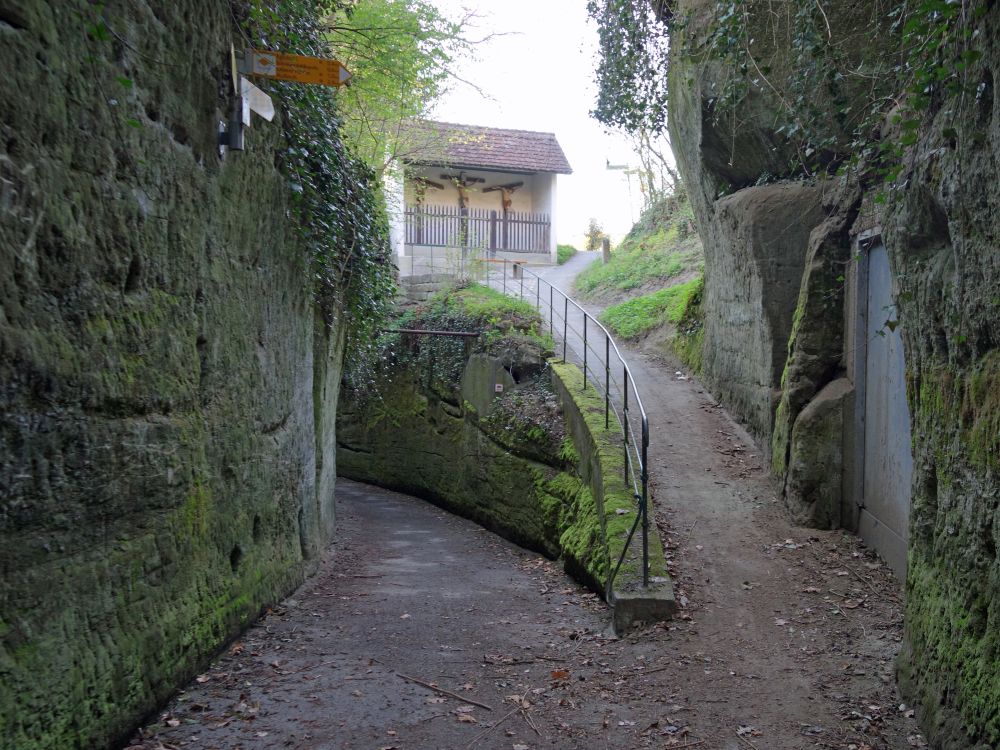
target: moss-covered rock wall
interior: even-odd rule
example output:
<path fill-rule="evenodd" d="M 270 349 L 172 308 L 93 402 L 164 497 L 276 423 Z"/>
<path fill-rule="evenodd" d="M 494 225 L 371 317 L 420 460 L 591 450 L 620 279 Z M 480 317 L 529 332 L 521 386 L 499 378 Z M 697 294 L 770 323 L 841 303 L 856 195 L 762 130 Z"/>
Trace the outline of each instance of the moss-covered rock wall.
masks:
<path fill-rule="evenodd" d="M 1000 71 L 1000 6 L 973 2 L 967 27 L 979 56 L 967 70 L 968 92 L 947 102 L 923 123 L 903 174 L 907 187 L 889 202 L 883 229 L 898 290 L 895 296 L 905 340 L 914 465 L 907 580 L 906 647 L 901 664 L 904 690 L 923 707 L 923 722 L 937 745 L 946 749 L 1000 747 L 1000 560 L 996 557 L 1000 533 L 1000 257 L 997 241 L 1000 231 L 1000 114 L 993 84 Z"/>
<path fill-rule="evenodd" d="M 510 371 L 525 363 L 517 359 L 507 362 L 485 353 L 474 353 L 446 366 L 439 358 L 434 366 L 418 361 L 380 381 L 377 392 L 365 397 L 348 395 L 341 403 L 337 429 L 338 470 L 342 476 L 419 496 L 472 520 L 521 545 L 555 558 L 563 557 L 568 570 L 601 593 L 610 567 L 601 516 L 592 491 L 579 472 L 581 458 L 566 430 L 551 386 L 532 384 L 519 390 Z M 495 392 L 498 384 L 505 388 L 501 396 Z M 447 378 L 446 371 L 453 371 L 458 377 Z"/>
<path fill-rule="evenodd" d="M 274 164 L 281 126 L 255 118 L 244 153 L 218 157 L 217 125 L 228 113 L 230 43 L 240 43 L 229 2 L 0 2 L 0 109 L 4 113 L 0 127 L 0 748 L 22 750 L 102 747 L 117 740 L 257 613 L 301 581 L 333 528 L 334 417 L 343 335 L 314 316 L 305 255 L 288 221 L 289 190 Z"/>
<path fill-rule="evenodd" d="M 836 2 L 787 4 L 778 14 L 770 2 L 735 2 L 737 27 L 726 26 L 722 4 L 682 0 L 670 6 L 679 20 L 672 32 L 670 127 L 678 164 L 691 192 L 706 250 L 705 369 L 707 383 L 773 448 L 773 468 L 785 477 L 790 506 L 801 520 L 821 525 L 837 524 L 836 495 L 850 486 L 837 463 L 847 460 L 853 440 L 851 361 L 855 355 L 844 335 L 852 323 L 852 261 L 861 231 L 879 230 L 890 256 L 895 304 L 905 346 L 914 467 L 906 592 L 906 641 L 899 667 L 905 699 L 915 701 L 933 746 L 943 748 L 1000 747 L 1000 671 L 996 670 L 1000 628 L 1000 564 L 997 560 L 1000 438 L 1000 251 L 1000 194 L 997 190 L 1000 124 L 994 84 L 1000 68 L 1000 8 L 992 3 L 928 4 Z M 799 207 L 801 229 L 787 255 L 802 262 L 774 283 L 732 267 L 753 245 L 743 239 L 794 206 L 791 199 L 745 220 L 743 232 L 720 232 L 720 218 L 733 200 L 770 182 L 801 186 L 803 173 L 823 170 L 824 156 L 843 166 L 847 182 L 831 181 L 817 212 Z M 786 360 L 774 355 L 765 369 L 760 341 L 770 318 L 758 310 L 775 293 L 788 316 Z M 717 331 L 734 330 L 734 310 L 749 312 L 748 334 L 726 354 Z M 756 387 L 775 389 L 770 412 L 759 395 L 747 399 L 748 371 L 762 375 Z M 871 91 L 844 85 L 836 71 L 866 71 Z M 807 51 L 822 48 L 829 39 L 829 53 L 846 56 L 820 64 Z M 860 127 L 866 112 L 878 112 L 885 93 L 896 104 Z M 724 92 L 733 80 L 746 88 L 746 96 L 727 99 Z M 728 29 L 746 43 L 724 48 Z M 801 33 L 812 22 L 819 33 L 814 44 Z M 815 71 L 817 85 L 807 90 L 809 70 Z"/>

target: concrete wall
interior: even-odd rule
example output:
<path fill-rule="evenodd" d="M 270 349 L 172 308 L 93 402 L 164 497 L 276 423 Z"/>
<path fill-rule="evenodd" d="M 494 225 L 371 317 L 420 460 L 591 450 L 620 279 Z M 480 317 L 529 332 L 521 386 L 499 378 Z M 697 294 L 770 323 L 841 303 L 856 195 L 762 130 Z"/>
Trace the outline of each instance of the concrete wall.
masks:
<path fill-rule="evenodd" d="M 222 94 L 230 88 L 229 48 L 241 40 L 227 2 L 126 3 L 106 6 L 103 19 L 114 32 L 101 39 L 88 30 L 102 20 L 98 6 L 85 1 L 0 3 L 0 111 L 0 441 L 0 747 L 13 750 L 100 748 L 118 740 L 264 607 L 302 582 L 333 530 L 334 415 L 340 377 L 342 333 L 328 328 L 314 314 L 305 256 L 287 219 L 291 192 L 274 165 L 282 144 L 280 123 L 253 122 L 245 153 L 218 158 L 215 124 L 225 116 Z"/>

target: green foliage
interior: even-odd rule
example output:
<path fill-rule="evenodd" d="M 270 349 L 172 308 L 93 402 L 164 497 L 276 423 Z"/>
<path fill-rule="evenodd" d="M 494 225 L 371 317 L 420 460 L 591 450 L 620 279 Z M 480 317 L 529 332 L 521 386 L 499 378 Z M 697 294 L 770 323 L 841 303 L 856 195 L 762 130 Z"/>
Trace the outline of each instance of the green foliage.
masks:
<path fill-rule="evenodd" d="M 557 247 L 557 263 L 560 265 L 564 264 L 578 252 L 577 248 L 574 246 L 566 244 L 559 244 Z"/>
<path fill-rule="evenodd" d="M 666 26 L 657 16 L 664 18 L 670 15 L 665 0 L 587 0 L 588 14 L 598 25 L 600 61 L 596 71 L 598 98 L 591 115 L 602 124 L 632 132 L 644 130 L 656 135 L 664 130 L 666 121 L 668 39 Z"/>
<path fill-rule="evenodd" d="M 576 289 L 587 297 L 604 293 L 614 293 L 653 286 L 663 287 L 684 271 L 699 271 L 703 266 L 700 241 L 693 232 L 693 213 L 684 193 L 680 192 L 661 197 L 646 208 L 640 219 L 612 254 L 607 264 L 597 261 L 576 278 Z"/>
<path fill-rule="evenodd" d="M 607 236 L 598 220 L 594 218 L 589 218 L 588 227 L 586 234 L 585 247 L 586 251 L 594 251 L 600 249 L 603 241 Z"/>
<path fill-rule="evenodd" d="M 678 324 L 685 314 L 692 298 L 701 291 L 704 279 L 700 276 L 687 282 L 632 299 L 608 308 L 600 315 L 600 320 L 604 323 L 615 333 L 625 338 L 637 338 L 667 323 Z"/>
<path fill-rule="evenodd" d="M 719 61 L 730 75 L 720 77 L 714 97 L 707 102 L 714 120 L 736 130 L 742 123 L 740 112 L 754 95 L 777 105 L 775 132 L 793 146 L 795 155 L 782 177 L 847 172 L 865 181 L 893 183 L 902 173 L 905 154 L 917 141 L 918 129 L 933 115 L 944 110 L 950 120 L 960 99 L 978 102 L 989 93 L 979 77 L 971 75 L 982 54 L 975 36 L 976 22 L 989 9 L 990 0 L 878 0 L 857 6 L 857 12 L 835 16 L 836 8 L 814 0 L 789 0 L 776 12 L 774 4 L 757 0 L 724 0 L 708 5 L 714 15 L 706 34 L 685 34 L 691 18 L 674 18 L 668 3 L 661 0 L 589 0 L 588 9 L 599 28 L 598 105 L 592 114 L 601 122 L 633 134 L 662 132 L 665 121 L 667 93 L 667 25 L 675 32 L 673 41 L 683 43 L 679 55 L 687 59 Z M 983 133 L 959 133 L 956 126 L 945 124 L 940 136 L 952 148 L 962 134 L 973 147 L 985 137 Z"/>
<path fill-rule="evenodd" d="M 540 331 L 542 322 L 538 313 L 530 303 L 510 297 L 497 290 L 475 283 L 471 283 L 436 295 L 429 303 L 430 310 L 456 310 L 473 321 L 475 329 L 480 330 L 487 328 L 491 333 L 504 335 L 517 332 L 538 335 Z"/>
<path fill-rule="evenodd" d="M 892 183 L 901 173 L 906 150 L 917 142 L 917 131 L 927 118 L 946 107 L 945 102 L 983 94 L 967 74 L 981 54 L 974 46 L 972 21 L 986 12 L 985 0 L 877 0 L 868 7 L 868 13 L 832 27 L 823 5 L 812 0 L 790 0 L 786 14 L 774 14 L 763 4 L 750 0 L 728 0 L 716 6 L 714 23 L 706 40 L 690 41 L 686 54 L 715 57 L 736 74 L 727 78 L 712 105 L 717 122 L 732 119 L 732 127 L 738 127 L 735 114 L 751 94 L 765 95 L 779 106 L 776 132 L 795 146 L 796 156 L 788 168 L 790 176 L 845 171 L 863 179 Z M 760 40 L 787 37 L 789 50 L 778 49 L 774 68 Z M 942 136 L 953 143 L 958 138 L 954 128 L 944 127 Z M 792 60 L 782 61 L 788 50 Z"/>
<path fill-rule="evenodd" d="M 553 340 L 543 328 L 541 317 L 529 303 L 518 300 L 485 286 L 469 283 L 440 292 L 422 305 L 402 311 L 385 327 L 392 328 L 480 333 L 478 338 L 424 336 L 385 332 L 374 339 L 365 369 L 345 370 L 344 382 L 354 398 L 364 399 L 381 389 L 400 372 L 415 366 L 432 372 L 432 378 L 448 389 L 458 383 L 469 354 L 475 351 L 503 356 L 526 339 L 546 352 L 552 352 Z"/>
<path fill-rule="evenodd" d="M 425 116 L 454 79 L 453 66 L 471 55 L 473 44 L 463 36 L 467 19 L 452 22 L 427 0 L 355 0 L 336 9 L 327 18 L 327 36 L 338 57 L 353 74 L 352 80 L 338 95 L 345 139 L 353 152 L 377 172 L 382 173 L 396 157 L 407 152 L 411 145 L 401 124 L 411 119 Z"/>
<path fill-rule="evenodd" d="M 318 303 L 328 323 L 343 314 L 348 320 L 348 361 L 365 361 L 356 355 L 370 346 L 385 321 L 394 294 L 395 280 L 384 208 L 372 170 L 350 156 L 340 136 L 341 123 L 333 93 L 327 87 L 275 82 L 272 90 L 282 109 L 281 122 L 288 145 L 278 162 L 290 180 L 294 224 L 308 252 L 309 270 Z M 263 0 L 253 0 L 244 26 L 261 47 L 330 58 L 322 18 L 331 11 L 331 3 L 314 0 L 287 0 L 281 4 L 280 13 Z"/>

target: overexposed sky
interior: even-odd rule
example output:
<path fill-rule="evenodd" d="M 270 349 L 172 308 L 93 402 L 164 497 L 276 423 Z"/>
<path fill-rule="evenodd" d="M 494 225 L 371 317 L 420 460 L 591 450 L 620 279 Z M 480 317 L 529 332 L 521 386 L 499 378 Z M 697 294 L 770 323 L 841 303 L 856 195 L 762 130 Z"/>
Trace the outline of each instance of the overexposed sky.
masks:
<path fill-rule="evenodd" d="M 622 171 L 608 171 L 606 163 L 636 165 L 638 161 L 621 135 L 610 135 L 588 113 L 595 103 L 596 28 L 587 17 L 585 0 L 431 0 L 449 18 L 461 17 L 463 7 L 474 11 L 478 17 L 469 36 L 484 36 L 491 31 L 505 33 L 479 46 L 477 58 L 459 66 L 460 75 L 483 90 L 489 98 L 485 98 L 470 87 L 458 83 L 431 114 L 434 119 L 472 125 L 554 132 L 574 171 L 558 177 L 557 239 L 580 246 L 590 217 L 596 218 L 616 242 L 627 232 L 642 207 L 642 199 L 634 177 L 630 186 Z"/>

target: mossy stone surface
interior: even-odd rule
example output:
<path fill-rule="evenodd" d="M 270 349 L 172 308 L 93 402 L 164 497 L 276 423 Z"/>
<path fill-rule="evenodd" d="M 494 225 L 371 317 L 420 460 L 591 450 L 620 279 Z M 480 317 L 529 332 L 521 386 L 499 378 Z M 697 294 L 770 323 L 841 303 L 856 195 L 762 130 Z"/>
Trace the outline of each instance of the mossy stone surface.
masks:
<path fill-rule="evenodd" d="M 2 12 L 0 102 L 0 457 L 0 748 L 22 750 L 101 748 L 118 742 L 259 612 L 301 582 L 330 533 L 332 516 L 331 415 L 340 378 L 339 331 L 316 327 L 305 259 L 288 218 L 290 190 L 275 165 L 282 127 L 256 120 L 245 152 L 218 158 L 216 123 L 226 117 L 230 43 L 239 40 L 228 3 L 188 1 L 97 6 L 81 0 L 53 3 L 28 0 Z M 102 18 L 125 42 L 93 32 Z"/>

